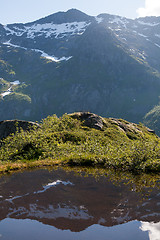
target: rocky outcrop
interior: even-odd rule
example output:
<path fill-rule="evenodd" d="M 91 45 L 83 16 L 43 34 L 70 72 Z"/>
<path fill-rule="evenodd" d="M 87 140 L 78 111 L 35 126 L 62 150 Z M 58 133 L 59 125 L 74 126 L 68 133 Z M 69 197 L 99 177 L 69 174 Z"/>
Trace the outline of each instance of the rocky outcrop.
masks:
<path fill-rule="evenodd" d="M 76 112 L 76 113 L 68 114 L 73 118 L 83 121 L 83 124 L 88 127 L 93 128 L 100 130 L 104 130 L 104 127 L 111 127 L 111 125 L 116 125 L 118 128 L 120 130 L 126 134 L 131 139 L 136 137 L 136 135 L 142 134 L 142 130 L 139 128 L 137 124 L 126 121 L 122 119 L 110 118 L 106 119 L 93 113 L 87 112 Z M 151 133 L 155 134 L 155 131 L 150 129 L 146 127 L 146 132 L 147 130 L 150 134 Z M 130 135 L 130 133 L 133 134 L 135 135 Z"/>
<path fill-rule="evenodd" d="M 120 130 L 126 132 L 124 133 L 131 132 L 137 134 L 142 133 L 142 132 L 138 127 L 138 125 L 130 122 L 128 122 L 122 119 L 110 118 L 111 123 L 117 125 Z"/>
<path fill-rule="evenodd" d="M 32 127 L 38 127 L 39 129 L 40 125 L 34 122 L 18 120 L 4 120 L 6 121 L 1 121 L 0 124 L 0 139 L 3 139 L 10 135 L 10 134 L 15 133 L 17 132 L 15 131 L 20 131 L 20 129 L 24 129 L 22 130 L 27 131 L 29 130 L 34 128 Z"/>
<path fill-rule="evenodd" d="M 72 117 L 76 119 L 78 119 L 82 121 L 84 121 L 84 125 L 86 125 L 86 126 L 100 130 L 102 130 L 103 126 L 104 126 L 104 122 L 103 118 L 93 113 L 87 112 L 76 112 L 78 113 L 68 114 Z"/>
<path fill-rule="evenodd" d="M 124 131 L 126 133 L 131 132 L 135 134 L 139 134 L 142 133 L 142 129 L 141 131 L 137 124 L 126 121 L 122 119 L 110 118 L 110 121 L 113 122 L 111 123 L 117 125 L 118 126 L 120 130 Z M 151 133 L 155 134 L 155 131 L 146 127 L 146 132 L 147 130 L 150 134 Z"/>

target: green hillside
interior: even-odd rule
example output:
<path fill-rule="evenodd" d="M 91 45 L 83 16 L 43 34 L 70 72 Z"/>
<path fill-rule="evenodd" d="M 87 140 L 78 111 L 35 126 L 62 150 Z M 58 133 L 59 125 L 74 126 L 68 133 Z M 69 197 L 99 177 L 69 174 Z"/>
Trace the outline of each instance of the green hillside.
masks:
<path fill-rule="evenodd" d="M 145 124 L 151 128 L 154 129 L 157 135 L 160 136 L 160 105 L 157 105 L 147 113 L 144 118 L 144 124 Z"/>
<path fill-rule="evenodd" d="M 43 166 L 58 164 L 62 164 L 74 166 L 94 166 L 133 172 L 135 173 L 142 172 L 156 172 L 160 171 L 160 140 L 152 131 L 141 124 L 137 125 L 121 119 L 105 118 L 100 117 L 97 115 L 85 112 L 81 112 L 68 115 L 66 114 L 59 118 L 55 115 L 47 117 L 40 125 L 40 128 L 36 128 L 27 132 L 22 131 L 8 137 L 1 142 L 0 155 L 0 167 L 1 171 L 8 171 L 24 167 Z"/>

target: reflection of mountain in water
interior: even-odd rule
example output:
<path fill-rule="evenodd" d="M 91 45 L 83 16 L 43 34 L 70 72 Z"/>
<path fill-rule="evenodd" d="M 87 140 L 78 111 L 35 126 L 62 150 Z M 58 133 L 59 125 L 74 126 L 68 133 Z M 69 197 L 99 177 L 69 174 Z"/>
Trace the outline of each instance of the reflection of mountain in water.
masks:
<path fill-rule="evenodd" d="M 13 174 L 12 176 L 5 176 L 0 179 L 0 219 L 2 220 L 6 218 L 23 219 L 30 219 L 37 220 L 42 223 L 54 226 L 59 229 L 69 229 L 74 232 L 78 232 L 83 230 L 94 224 L 98 224 L 104 226 L 110 226 L 117 225 L 134 220 L 138 220 L 141 221 L 141 230 L 146 231 L 150 231 L 150 240 L 155 240 L 154 234 L 160 234 L 160 193 L 155 189 L 150 193 L 148 197 L 141 199 L 141 194 L 129 190 L 129 186 L 122 184 L 113 185 L 107 178 L 103 177 L 96 181 L 93 176 L 83 177 L 74 175 L 72 172 L 67 173 L 62 170 L 60 170 L 49 172 L 46 170 L 39 170 L 37 171 Z"/>

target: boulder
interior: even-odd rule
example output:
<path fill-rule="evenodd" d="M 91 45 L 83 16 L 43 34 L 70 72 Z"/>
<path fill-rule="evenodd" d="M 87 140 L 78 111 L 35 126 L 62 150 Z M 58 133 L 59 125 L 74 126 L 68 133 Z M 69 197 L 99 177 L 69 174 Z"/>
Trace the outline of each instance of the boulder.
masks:
<path fill-rule="evenodd" d="M 75 112 L 77 113 L 68 114 L 73 118 L 78 119 L 84 122 L 84 125 L 88 127 L 94 128 L 99 130 L 103 130 L 102 129 L 104 125 L 104 123 L 103 118 L 93 113 L 87 112 Z"/>
<path fill-rule="evenodd" d="M 18 120 L 3 120 L 5 121 L 0 121 L 0 140 L 4 139 L 5 138 L 11 134 L 14 133 L 16 133 L 17 130 L 20 131 L 20 129 L 24 129 L 22 130 L 27 131 L 34 128 L 35 127 L 39 128 L 40 127 L 39 124 L 38 124 L 34 122 Z"/>

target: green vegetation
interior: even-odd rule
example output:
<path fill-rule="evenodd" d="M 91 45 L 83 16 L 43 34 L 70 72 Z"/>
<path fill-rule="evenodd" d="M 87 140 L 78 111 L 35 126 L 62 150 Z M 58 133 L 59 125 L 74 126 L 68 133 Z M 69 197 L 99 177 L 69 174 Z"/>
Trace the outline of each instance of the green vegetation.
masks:
<path fill-rule="evenodd" d="M 15 101 L 15 100 L 19 101 L 19 103 L 23 101 L 25 101 L 31 103 L 31 98 L 27 95 L 26 94 L 13 92 L 14 93 L 12 93 L 7 96 L 6 96 L 5 100 L 8 101 Z"/>
<path fill-rule="evenodd" d="M 153 133 L 149 132 L 147 128 L 141 124 L 138 125 L 130 123 L 121 119 L 107 119 L 101 118 L 103 121 L 103 128 L 99 130 L 86 126 L 83 121 L 73 118 L 73 115 L 68 115 L 66 114 L 59 118 L 55 115 L 47 117 L 40 125 L 42 127 L 33 129 L 27 132 L 22 131 L 10 136 L 1 142 L 0 155 L 0 171 L 8 171 L 23 167 L 44 166 L 58 164 L 74 166 L 90 166 L 134 172 L 134 173 L 145 172 L 160 172 L 160 139 Z"/>
<path fill-rule="evenodd" d="M 153 107 L 155 108 L 152 109 L 145 115 L 144 120 L 144 124 L 155 130 L 158 135 L 160 135 L 160 104 Z"/>
<path fill-rule="evenodd" d="M 1 119 L 9 119 L 16 118 L 21 119 L 39 121 L 49 115 L 55 113 L 60 116 L 66 112 L 71 112 L 77 110 L 91 111 L 104 116 L 121 117 L 131 121 L 137 122 L 142 121 L 144 116 L 151 108 L 157 104 L 160 90 L 160 77 L 153 68 L 146 64 L 142 59 L 138 60 L 136 57 L 130 56 L 130 53 L 116 41 L 110 33 L 105 32 L 103 28 L 99 29 L 95 28 L 94 31 L 90 31 L 86 37 L 82 36 L 77 38 L 76 47 L 72 52 L 74 57 L 68 61 L 54 62 L 42 57 L 40 53 L 30 50 L 25 50 L 20 48 L 16 48 L 2 44 L 0 52 L 0 76 L 7 80 L 9 84 L 17 79 L 22 83 L 12 87 L 12 92 L 21 93 L 29 96 L 32 101 L 25 100 L 25 104 L 22 108 L 22 98 L 14 97 L 14 101 L 16 98 L 16 104 L 10 101 L 11 95 L 4 97 L 3 101 L 0 105 L 0 111 Z M 43 45 L 45 51 L 49 53 L 51 50 L 49 41 Z M 62 41 L 58 47 L 64 49 L 66 43 Z M 95 33 L 99 37 L 95 39 Z"/>
<path fill-rule="evenodd" d="M 10 83 L 6 81 L 2 78 L 0 78 L 0 93 L 1 93 L 7 90 L 10 84 L 8 84 Z"/>

